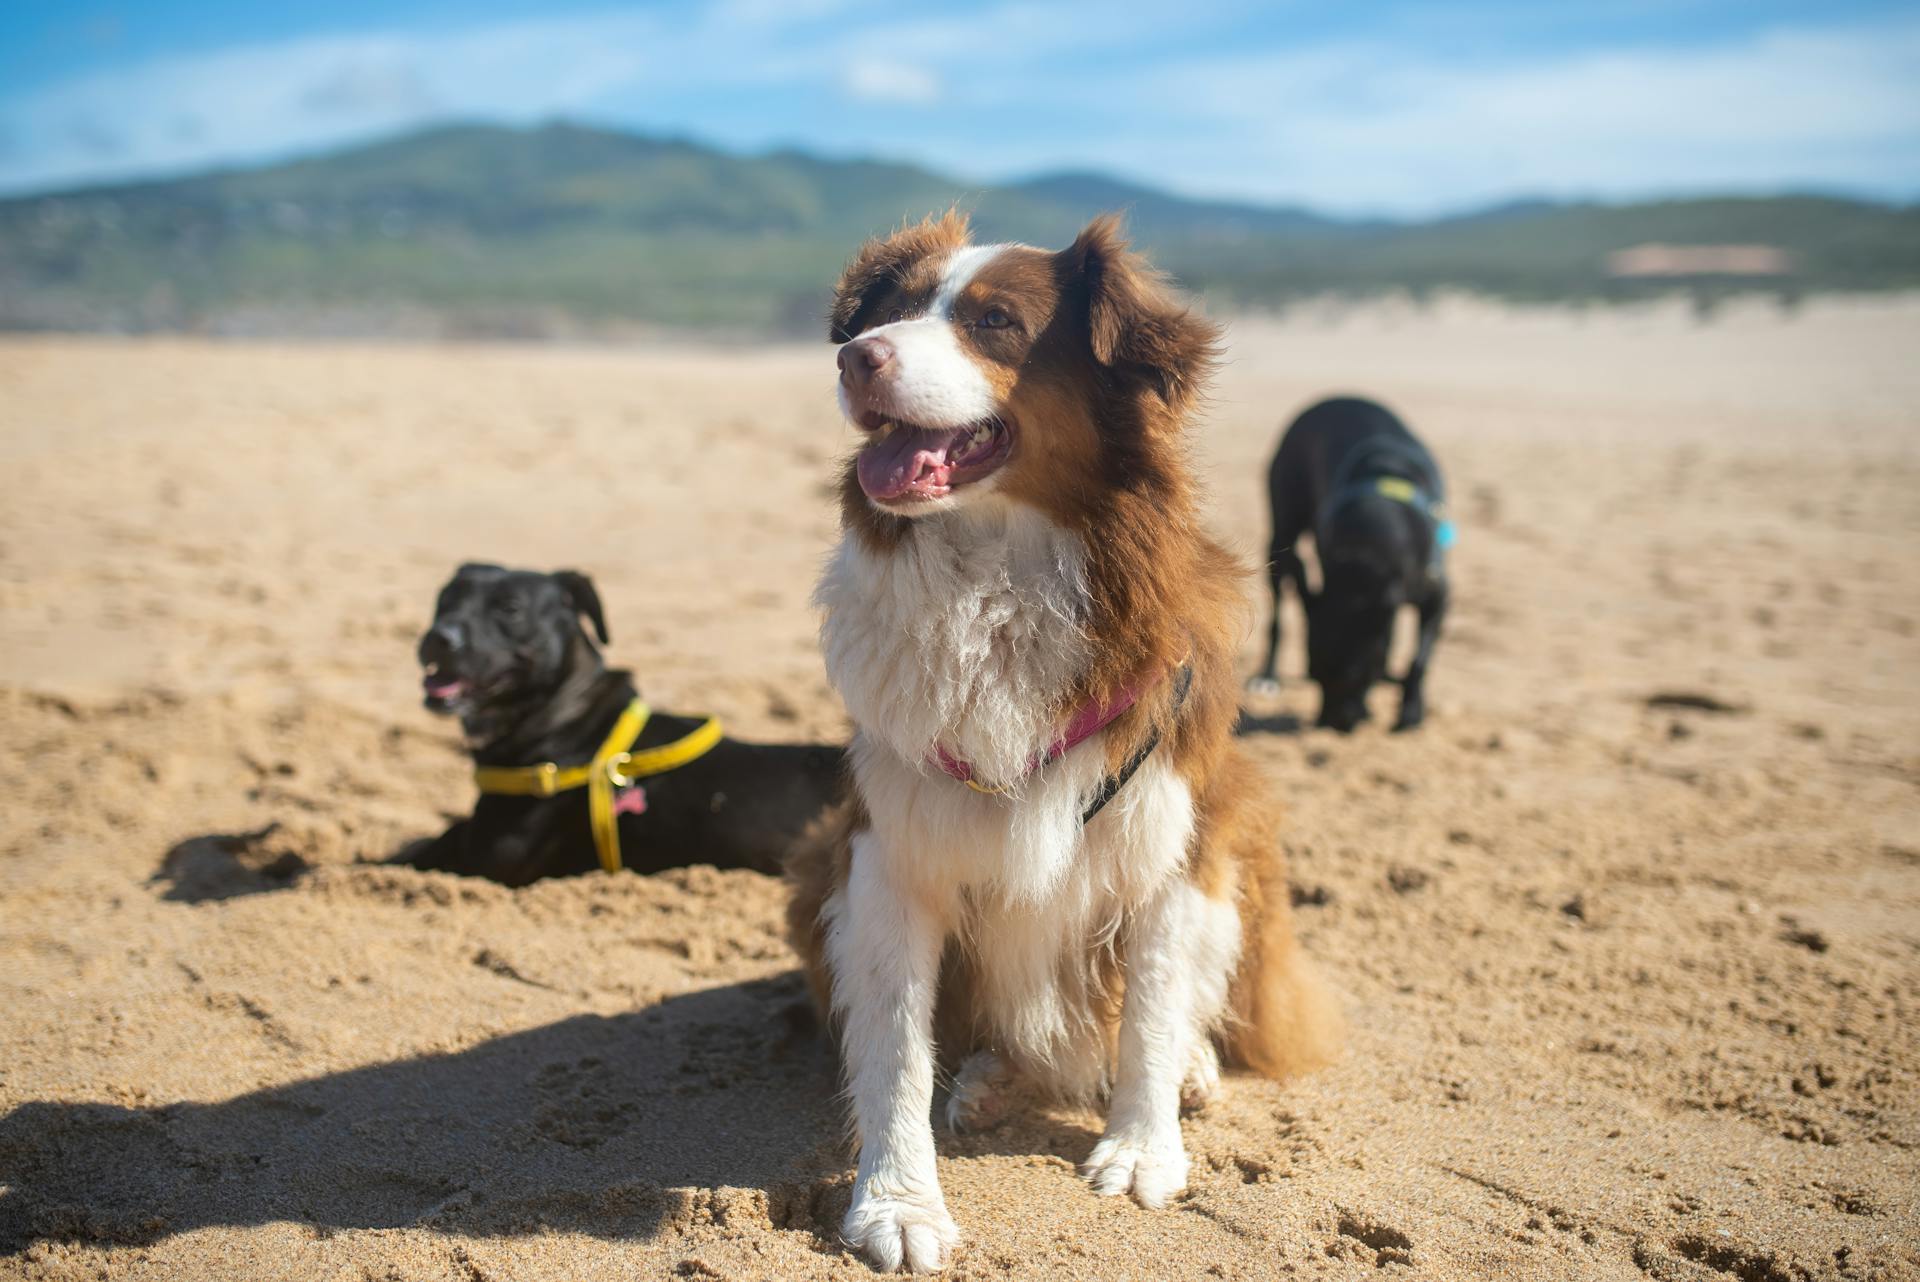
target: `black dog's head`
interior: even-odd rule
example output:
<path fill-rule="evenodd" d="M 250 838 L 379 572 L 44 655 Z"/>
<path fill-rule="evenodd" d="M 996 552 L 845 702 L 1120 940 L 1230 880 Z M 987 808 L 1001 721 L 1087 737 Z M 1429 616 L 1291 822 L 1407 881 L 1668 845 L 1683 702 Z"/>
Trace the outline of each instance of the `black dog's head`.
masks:
<path fill-rule="evenodd" d="M 1339 544 L 1323 560 L 1321 591 L 1305 598 L 1308 621 L 1308 676 L 1322 688 L 1322 704 L 1317 725 L 1346 733 L 1369 717 L 1365 699 L 1372 686 L 1385 678 L 1395 615 L 1405 600 L 1404 581 L 1400 573 L 1372 555 L 1341 555 Z"/>
<path fill-rule="evenodd" d="M 432 712 L 459 715 L 472 735 L 494 717 L 510 720 L 515 710 L 546 701 L 568 677 L 584 666 L 600 669 L 599 653 L 580 625 L 580 615 L 590 620 L 601 644 L 609 640 L 601 604 L 593 584 L 585 575 L 568 569 L 550 574 L 471 563 L 462 566 L 440 592 L 433 621 L 418 644 L 425 705 Z"/>

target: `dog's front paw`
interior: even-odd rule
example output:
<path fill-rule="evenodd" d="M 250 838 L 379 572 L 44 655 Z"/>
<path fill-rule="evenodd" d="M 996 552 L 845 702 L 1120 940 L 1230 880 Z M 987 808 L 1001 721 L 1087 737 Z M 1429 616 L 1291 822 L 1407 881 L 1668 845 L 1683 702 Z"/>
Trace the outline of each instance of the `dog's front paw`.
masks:
<path fill-rule="evenodd" d="M 1110 1134 L 1102 1138 L 1082 1167 L 1082 1173 L 1102 1196 L 1130 1193 L 1141 1206 L 1158 1210 L 1186 1188 L 1189 1163 L 1177 1131 L 1169 1141 L 1145 1141 L 1128 1134 Z"/>
<path fill-rule="evenodd" d="M 934 1272 L 946 1267 L 960 1236 L 937 1191 L 930 1198 L 889 1197 L 858 1189 L 841 1227 L 846 1242 L 866 1258 L 880 1272 L 895 1272 L 904 1265 L 910 1272 Z"/>

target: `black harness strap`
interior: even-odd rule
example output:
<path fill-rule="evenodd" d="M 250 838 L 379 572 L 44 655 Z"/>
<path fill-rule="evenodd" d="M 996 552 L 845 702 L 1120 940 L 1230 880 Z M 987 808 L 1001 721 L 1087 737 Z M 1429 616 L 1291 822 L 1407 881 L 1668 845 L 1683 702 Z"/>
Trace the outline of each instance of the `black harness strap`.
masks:
<path fill-rule="evenodd" d="M 1118 771 L 1104 778 L 1099 790 L 1083 813 L 1082 820 L 1083 826 L 1091 822 L 1114 797 L 1121 791 L 1158 746 L 1161 736 L 1160 728 L 1155 727 L 1147 739 Z M 1175 676 L 1170 721 L 1178 716 L 1190 689 L 1193 674 L 1191 664 L 1182 664 Z"/>

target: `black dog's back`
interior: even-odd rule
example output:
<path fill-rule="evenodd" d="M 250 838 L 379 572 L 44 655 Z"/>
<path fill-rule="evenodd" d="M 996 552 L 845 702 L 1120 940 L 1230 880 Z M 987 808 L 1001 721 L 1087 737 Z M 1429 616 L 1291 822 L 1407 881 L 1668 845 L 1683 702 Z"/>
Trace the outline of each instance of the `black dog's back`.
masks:
<path fill-rule="evenodd" d="M 1304 533 L 1314 528 L 1325 505 L 1343 475 L 1352 476 L 1368 455 L 1393 456 L 1390 471 L 1422 486 L 1438 500 L 1444 501 L 1443 481 L 1430 452 L 1396 415 L 1376 402 L 1356 397 L 1338 397 L 1321 401 L 1300 414 L 1288 427 L 1269 467 L 1269 490 L 1274 520 L 1271 550 L 1292 549 Z"/>
<path fill-rule="evenodd" d="M 844 771 L 844 749 L 830 745 L 753 743 L 724 737 L 703 755 L 672 770 L 636 782 L 637 795 L 617 817 L 622 868 L 644 875 L 696 863 L 778 874 L 790 843 L 839 795 Z M 574 789 L 546 798 L 482 793 L 471 816 L 454 824 L 437 840 L 410 848 L 401 858 L 415 867 L 484 877 L 510 885 L 599 871 L 600 865 L 591 827 L 586 789 Z M 482 765 L 522 765 L 545 760 L 567 767 L 588 761 L 636 693 L 628 674 L 615 669 L 596 681 L 587 706 L 561 720 L 549 736 L 492 761 L 482 752 Z M 704 719 L 654 712 L 634 748 L 639 751 L 678 741 L 698 730 Z"/>
<path fill-rule="evenodd" d="M 837 798 L 845 773 L 843 748 L 816 744 L 767 744 L 724 738 L 705 755 L 670 772 L 641 781 L 647 796 L 645 812 L 621 817 L 621 836 L 626 866 L 642 874 L 691 863 L 744 867 L 777 876 L 792 841 Z M 656 713 L 663 742 L 694 732 L 701 723 L 697 720 Z"/>

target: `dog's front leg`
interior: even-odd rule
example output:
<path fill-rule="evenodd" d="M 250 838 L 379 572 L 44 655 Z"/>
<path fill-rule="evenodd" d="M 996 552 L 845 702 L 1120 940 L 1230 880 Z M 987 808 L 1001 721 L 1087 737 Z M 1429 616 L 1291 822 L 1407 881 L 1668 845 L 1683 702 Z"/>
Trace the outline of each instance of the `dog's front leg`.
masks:
<path fill-rule="evenodd" d="M 1425 720 L 1424 680 L 1447 609 L 1449 594 L 1447 585 L 1443 582 L 1432 587 L 1427 598 L 1419 605 L 1419 625 L 1418 646 L 1402 684 L 1401 700 L 1394 730 L 1400 732 L 1417 728 Z"/>
<path fill-rule="evenodd" d="M 1180 877 L 1163 887 L 1131 920 L 1125 947 L 1126 981 L 1118 1043 L 1118 1059 L 1106 1130 L 1082 1169 L 1096 1191 L 1110 1196 L 1130 1192 L 1141 1205 L 1158 1209 L 1187 1186 L 1188 1166 L 1179 1121 L 1182 1088 L 1195 1062 L 1198 1040 L 1220 1009 L 1238 949 L 1239 921 L 1233 905 L 1211 900 Z"/>
<path fill-rule="evenodd" d="M 932 1020 L 945 927 L 941 908 L 904 883 L 871 832 L 862 832 L 852 839 L 850 875 L 839 903 L 830 902 L 829 949 L 836 1005 L 843 1022 L 843 1049 L 860 1145 L 859 1165 L 852 1201 L 841 1230 L 846 1240 L 882 1270 L 930 1271 L 944 1267 L 958 1236 L 938 1186 L 930 1113 L 934 1075 Z"/>

